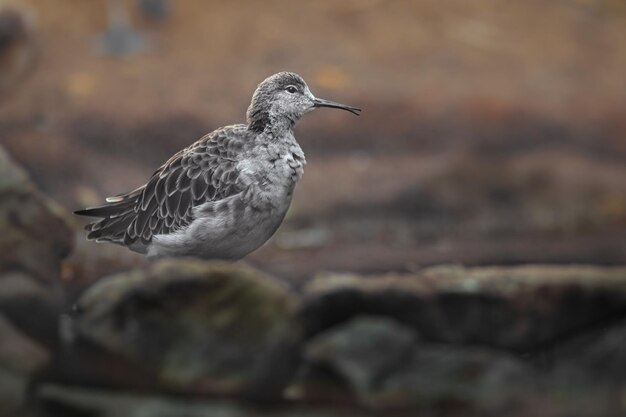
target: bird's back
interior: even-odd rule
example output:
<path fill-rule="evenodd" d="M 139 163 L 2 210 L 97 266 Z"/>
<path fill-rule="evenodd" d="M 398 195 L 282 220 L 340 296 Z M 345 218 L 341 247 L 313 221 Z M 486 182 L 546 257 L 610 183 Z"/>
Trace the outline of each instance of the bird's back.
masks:
<path fill-rule="evenodd" d="M 208 134 L 190 146 L 177 153 L 158 169 L 146 184 L 128 193 L 108 198 L 106 205 L 77 211 L 76 214 L 94 217 L 101 217 L 98 221 L 88 224 L 86 228 L 90 240 L 111 242 L 127 246 L 136 251 L 145 253 L 155 236 L 173 233 L 189 225 L 194 218 L 193 208 L 208 202 L 222 200 L 241 191 L 245 185 L 240 180 L 240 173 L 237 167 L 238 159 L 253 135 L 245 125 L 234 125 L 219 129 Z"/>

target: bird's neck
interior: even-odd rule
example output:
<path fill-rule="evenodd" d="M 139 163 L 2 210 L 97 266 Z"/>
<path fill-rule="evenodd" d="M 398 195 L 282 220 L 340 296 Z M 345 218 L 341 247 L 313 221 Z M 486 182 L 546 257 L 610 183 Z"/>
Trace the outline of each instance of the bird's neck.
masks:
<path fill-rule="evenodd" d="M 292 134 L 295 123 L 295 120 L 292 120 L 285 117 L 280 117 L 282 118 L 275 119 L 266 127 L 266 131 L 271 134 L 275 137 L 280 138 L 286 136 L 284 135 Z"/>
<path fill-rule="evenodd" d="M 287 117 L 273 117 L 269 114 L 266 118 L 254 120 L 255 123 L 248 123 L 248 128 L 258 133 L 264 133 L 275 138 L 280 138 L 290 134 L 292 134 L 295 121 Z"/>

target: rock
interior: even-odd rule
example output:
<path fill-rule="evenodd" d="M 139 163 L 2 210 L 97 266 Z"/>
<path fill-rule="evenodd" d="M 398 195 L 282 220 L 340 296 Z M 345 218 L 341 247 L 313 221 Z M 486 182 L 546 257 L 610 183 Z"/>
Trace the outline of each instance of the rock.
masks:
<path fill-rule="evenodd" d="M 28 385 L 33 375 L 47 364 L 49 360 L 49 353 L 43 348 L 16 329 L 6 318 L 0 315 L 0 415 L 6 415 L 15 411 L 25 404 Z"/>
<path fill-rule="evenodd" d="M 306 357 L 311 367 L 324 367 L 332 370 L 345 381 L 352 390 L 361 405 L 375 409 L 430 408 L 449 404 L 460 405 L 469 410 L 492 410 L 506 406 L 513 400 L 520 399 L 532 389 L 533 377 L 531 369 L 519 360 L 507 354 L 486 349 L 425 344 L 420 343 L 413 330 L 390 319 L 360 316 L 346 323 L 333 327 L 310 340 L 306 349 Z"/>
<path fill-rule="evenodd" d="M 50 348 L 54 348 L 58 342 L 58 317 L 62 310 L 62 296 L 60 287 L 51 283 L 42 281 L 20 272 L 10 272 L 5 274 L 0 274 L 0 312 L 9 319 L 27 335 Z"/>
<path fill-rule="evenodd" d="M 374 317 L 357 317 L 350 321 L 330 329 L 312 339 L 306 347 L 306 359 L 314 364 L 319 364 L 332 368 L 353 386 L 359 395 L 366 396 L 371 392 L 377 382 L 390 373 L 405 365 L 406 361 L 410 359 L 417 337 L 411 329 L 401 325 L 390 319 Z"/>
<path fill-rule="evenodd" d="M 300 330 L 291 316 L 294 305 L 294 297 L 269 277 L 248 267 L 222 263 L 212 263 L 189 259 L 160 261 L 146 270 L 137 270 L 105 278 L 94 285 L 79 299 L 75 324 L 78 340 L 87 341 L 154 372 L 159 382 L 169 389 L 218 394 L 244 394 L 259 400 L 278 397 L 295 369 Z"/>
<path fill-rule="evenodd" d="M 363 400 L 376 408 L 419 407 L 436 407 L 455 406 L 478 411 L 494 411 L 508 409 L 513 405 L 521 402 L 534 393 L 536 380 L 530 368 L 521 361 L 512 356 L 502 352 L 479 348 L 444 346 L 426 346 L 415 347 L 412 357 L 399 369 L 382 380 L 376 390 Z"/>
<path fill-rule="evenodd" d="M 0 148 L 0 191 L 4 191 L 13 189 L 28 188 L 30 189 L 32 186 L 25 171 L 23 170 L 15 164 L 13 162 L 9 156 L 4 150 L 3 148 Z"/>
<path fill-rule="evenodd" d="M 22 170 L 13 163 L 5 152 L 0 147 L 0 229 L 3 233 L 0 237 L 0 272 L 11 271 L 22 271 L 44 281 L 54 281 L 59 275 L 60 262 L 73 248 L 74 236 L 61 209 L 55 204 L 36 190 Z"/>
<path fill-rule="evenodd" d="M 623 320 L 606 328 L 590 332 L 557 348 L 553 354 L 556 358 L 554 367 L 557 380 L 567 387 L 581 388 L 588 390 L 590 385 L 594 388 L 607 389 L 626 389 L 626 320 Z"/>
<path fill-rule="evenodd" d="M 297 405 L 259 408 L 246 404 L 220 399 L 190 399 L 116 392 L 52 385 L 47 385 L 40 388 L 37 393 L 41 408 L 44 412 L 49 411 L 45 415 L 55 416 L 78 415 L 96 415 L 100 417 L 205 417 L 209 416 L 214 417 L 362 417 L 370 415 L 354 409 L 347 409 L 343 410 L 333 407 Z"/>
<path fill-rule="evenodd" d="M 51 354 L 43 347 L 56 348 L 58 339 L 58 315 L 61 309 L 61 292 L 58 280 L 61 260 L 70 252 L 73 244 L 73 234 L 61 210 L 53 203 L 35 189 L 25 172 L 12 162 L 7 154 L 0 147 L 0 247 L 0 415 L 15 412 L 24 404 L 27 390 L 35 374 L 47 367 Z"/>
<path fill-rule="evenodd" d="M 359 314 L 388 316 L 416 330 L 420 337 L 427 341 L 490 346 L 521 352 L 532 351 L 585 331 L 590 327 L 626 315 L 626 267 L 552 266 L 488 267 L 466 268 L 453 266 L 432 267 L 413 275 L 389 275 L 365 278 L 351 275 L 332 275 L 315 278 L 305 289 L 305 298 L 299 313 L 309 337 Z"/>

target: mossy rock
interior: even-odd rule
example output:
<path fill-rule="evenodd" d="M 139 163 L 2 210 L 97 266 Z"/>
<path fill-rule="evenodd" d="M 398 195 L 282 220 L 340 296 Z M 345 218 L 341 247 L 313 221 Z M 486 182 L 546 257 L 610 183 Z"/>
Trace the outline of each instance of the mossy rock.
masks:
<path fill-rule="evenodd" d="M 194 392 L 225 394 L 241 394 L 264 398 L 278 397 L 296 367 L 296 351 L 300 336 L 299 328 L 291 317 L 296 302 L 290 293 L 271 278 L 249 267 L 225 263 L 208 262 L 190 259 L 163 260 L 144 270 L 137 270 L 105 278 L 98 282 L 81 297 L 77 306 L 76 328 L 79 336 L 109 351 L 123 356 L 154 372 L 166 387 Z"/>

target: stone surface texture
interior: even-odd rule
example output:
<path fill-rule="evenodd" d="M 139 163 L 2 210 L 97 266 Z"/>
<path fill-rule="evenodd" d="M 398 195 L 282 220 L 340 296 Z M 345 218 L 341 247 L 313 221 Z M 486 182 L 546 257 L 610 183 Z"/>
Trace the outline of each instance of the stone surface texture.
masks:
<path fill-rule="evenodd" d="M 262 273 L 246 267 L 220 263 L 210 263 L 189 259 L 161 261 L 148 269 L 125 273 L 103 279 L 90 288 L 78 301 L 75 321 L 77 337 L 91 342 L 154 371 L 165 386 L 180 390 L 220 394 L 279 395 L 294 369 L 297 344 L 300 336 L 299 329 L 291 314 L 296 299 L 287 290 Z"/>

